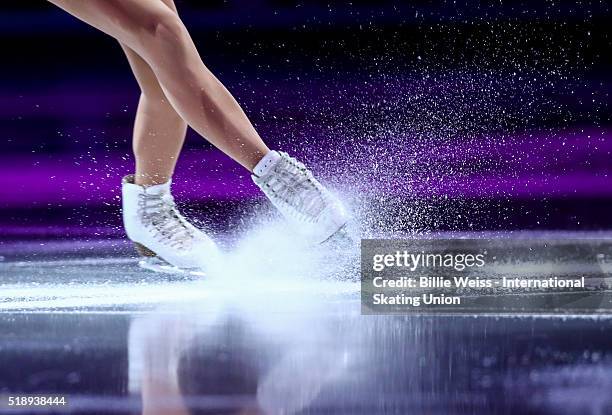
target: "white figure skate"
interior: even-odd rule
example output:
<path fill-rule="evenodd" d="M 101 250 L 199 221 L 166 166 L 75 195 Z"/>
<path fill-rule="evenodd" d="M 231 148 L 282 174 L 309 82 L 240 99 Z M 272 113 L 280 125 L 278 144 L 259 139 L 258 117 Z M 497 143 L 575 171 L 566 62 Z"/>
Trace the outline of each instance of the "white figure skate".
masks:
<path fill-rule="evenodd" d="M 320 243 L 324 242 L 343 229 L 348 219 L 347 213 L 340 200 L 325 188 L 302 163 L 283 152 L 270 151 L 255 167 L 252 179 L 289 222 L 293 224 L 297 231 L 306 236 L 308 240 Z"/>
<path fill-rule="evenodd" d="M 125 176 L 122 182 L 123 219 L 126 234 L 133 242 L 137 251 L 143 258 L 138 265 L 142 267 L 160 272 L 175 273 L 185 273 L 193 275 L 203 275 L 208 267 L 219 258 L 219 251 L 213 240 L 186 220 L 177 209 L 170 191 L 171 180 L 163 184 L 145 187 L 134 184 L 134 175 Z"/>

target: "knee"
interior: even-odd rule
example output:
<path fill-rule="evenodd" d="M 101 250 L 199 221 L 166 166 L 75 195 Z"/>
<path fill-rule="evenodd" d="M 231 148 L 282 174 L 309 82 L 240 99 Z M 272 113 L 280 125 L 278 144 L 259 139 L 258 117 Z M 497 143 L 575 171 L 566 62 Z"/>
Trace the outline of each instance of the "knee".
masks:
<path fill-rule="evenodd" d="M 142 40 L 147 43 L 159 47 L 172 47 L 178 43 L 187 33 L 186 29 L 179 17 L 175 13 L 168 11 L 153 14 L 144 19 L 143 26 L 144 37 Z"/>

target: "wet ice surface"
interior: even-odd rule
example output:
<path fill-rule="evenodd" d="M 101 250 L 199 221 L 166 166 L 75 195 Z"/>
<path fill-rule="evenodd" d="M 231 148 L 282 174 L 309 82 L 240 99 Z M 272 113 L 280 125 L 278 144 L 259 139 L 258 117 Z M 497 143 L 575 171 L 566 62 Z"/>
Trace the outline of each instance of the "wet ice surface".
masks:
<path fill-rule="evenodd" d="M 1 246 L 0 343 L 0 393 L 30 392 L 67 393 L 73 413 L 139 413 L 144 408 L 156 408 L 167 414 L 188 409 L 198 413 L 255 413 L 372 414 L 393 413 L 462 414 L 467 413 L 612 414 L 612 364 L 611 319 L 603 317 L 360 316 L 357 253 L 354 247 L 318 250 L 299 250 L 289 239 L 271 244 L 264 233 L 254 233 L 250 238 L 229 244 L 222 274 L 201 279 L 154 273 L 140 269 L 124 241 L 106 241 L 82 243 L 40 242 L 5 243 Z"/>

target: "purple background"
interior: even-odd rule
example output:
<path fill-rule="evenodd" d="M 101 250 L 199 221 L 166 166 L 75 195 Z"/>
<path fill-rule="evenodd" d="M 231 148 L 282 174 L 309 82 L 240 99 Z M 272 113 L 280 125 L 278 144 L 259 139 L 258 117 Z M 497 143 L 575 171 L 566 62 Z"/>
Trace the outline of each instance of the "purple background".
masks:
<path fill-rule="evenodd" d="M 605 6 L 574 7 L 571 3 L 529 5 L 514 1 L 490 7 L 437 3 L 365 2 L 330 7 L 316 2 L 211 2 L 206 6 L 184 1 L 177 4 L 206 62 L 237 97 L 267 142 L 301 157 L 323 178 L 371 216 L 372 205 L 421 229 L 610 228 L 612 129 L 609 124 L 608 91 L 611 73 L 601 57 L 608 42 L 605 29 Z M 0 20 L 0 34 L 9 46 L 0 72 L 0 225 L 4 235 L 52 234 L 66 236 L 65 228 L 100 227 L 120 233 L 119 202 L 120 178 L 133 170 L 130 149 L 131 127 L 139 92 L 116 42 L 46 4 L 22 2 L 7 6 Z M 174 177 L 176 197 L 191 206 L 231 214 L 261 197 L 245 172 L 191 131 Z"/>

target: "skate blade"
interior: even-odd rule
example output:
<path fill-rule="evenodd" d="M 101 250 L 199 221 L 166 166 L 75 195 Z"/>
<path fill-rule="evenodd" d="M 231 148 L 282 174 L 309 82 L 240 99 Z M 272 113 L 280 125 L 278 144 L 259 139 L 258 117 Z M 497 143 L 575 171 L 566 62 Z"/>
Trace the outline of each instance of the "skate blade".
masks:
<path fill-rule="evenodd" d="M 165 261 L 164 261 L 157 257 L 146 257 L 139 260 L 138 264 L 141 268 L 158 273 L 186 276 L 201 277 L 206 276 L 206 273 L 200 270 L 196 269 L 190 269 L 180 268 L 172 265 Z"/>
<path fill-rule="evenodd" d="M 336 232 L 331 235 L 326 239 L 319 244 L 321 245 L 326 244 L 337 244 L 343 246 L 349 246 L 353 245 L 355 240 L 350 234 L 347 227 L 348 223 L 346 223 L 339 228 Z"/>

